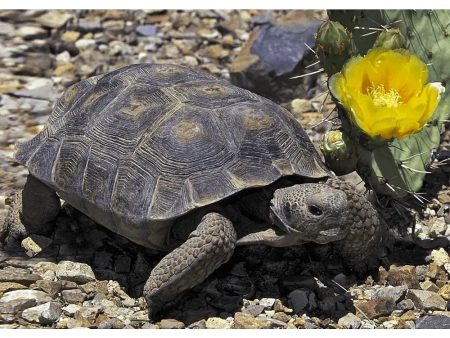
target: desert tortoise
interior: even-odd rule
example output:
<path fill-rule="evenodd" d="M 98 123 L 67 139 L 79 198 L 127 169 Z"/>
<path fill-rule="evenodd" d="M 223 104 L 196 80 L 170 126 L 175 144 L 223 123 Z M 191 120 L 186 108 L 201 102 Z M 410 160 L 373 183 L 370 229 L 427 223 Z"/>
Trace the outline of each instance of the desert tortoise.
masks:
<path fill-rule="evenodd" d="M 235 245 L 258 244 L 286 246 L 310 242 L 322 243 L 335 242 L 348 264 L 359 264 L 380 246 L 383 230 L 377 213 L 369 201 L 350 185 L 337 179 L 322 163 L 318 154 L 302 128 L 289 112 L 273 102 L 200 71 L 177 65 L 136 64 L 81 81 L 68 89 L 57 103 L 44 129 L 33 139 L 17 146 L 16 161 L 28 167 L 30 173 L 23 191 L 15 201 L 17 217 L 8 217 L 10 235 L 22 235 L 47 232 L 60 208 L 59 197 L 107 228 L 143 246 L 169 252 L 152 271 L 144 289 L 144 295 L 153 314 L 182 291 L 197 285 L 232 256 Z"/>

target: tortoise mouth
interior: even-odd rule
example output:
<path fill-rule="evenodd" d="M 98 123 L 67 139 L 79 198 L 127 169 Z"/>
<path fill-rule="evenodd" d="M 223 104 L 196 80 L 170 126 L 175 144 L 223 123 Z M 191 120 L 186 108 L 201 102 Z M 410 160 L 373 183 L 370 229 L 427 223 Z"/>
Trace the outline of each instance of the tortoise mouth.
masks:
<path fill-rule="evenodd" d="M 270 215 L 270 219 L 273 225 L 280 231 L 284 234 L 289 234 L 294 233 L 298 234 L 301 232 L 287 225 L 280 217 L 275 210 L 275 206 L 271 203 L 270 208 L 271 210 Z"/>
<path fill-rule="evenodd" d="M 346 232 L 340 227 L 335 227 L 329 229 L 320 231 L 318 235 L 313 239 L 314 242 L 320 244 L 326 244 L 330 242 L 337 241 L 342 239 L 346 236 Z"/>
<path fill-rule="evenodd" d="M 315 229 L 304 229 L 302 230 L 296 229 L 288 225 L 277 213 L 275 207 L 271 203 L 270 210 L 271 208 L 270 218 L 273 226 L 283 235 L 293 235 L 298 237 L 305 241 L 313 242 L 319 244 L 327 244 L 327 243 L 340 240 L 346 237 L 347 233 L 345 227 L 340 226 L 336 226 L 336 220 L 332 217 L 327 217 L 322 220 L 322 229 L 325 228 L 326 229 L 318 231 Z"/>

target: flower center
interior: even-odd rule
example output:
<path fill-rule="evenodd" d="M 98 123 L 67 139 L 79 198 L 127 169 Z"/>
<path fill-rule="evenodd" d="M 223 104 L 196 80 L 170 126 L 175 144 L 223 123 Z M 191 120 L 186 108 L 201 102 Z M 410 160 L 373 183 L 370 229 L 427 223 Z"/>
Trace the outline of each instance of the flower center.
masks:
<path fill-rule="evenodd" d="M 386 91 L 383 84 L 379 84 L 381 85 L 369 87 L 368 90 L 369 95 L 371 96 L 375 105 L 379 107 L 398 107 L 398 105 L 402 103 L 400 100 L 401 98 L 399 94 L 396 90 L 392 89 Z"/>

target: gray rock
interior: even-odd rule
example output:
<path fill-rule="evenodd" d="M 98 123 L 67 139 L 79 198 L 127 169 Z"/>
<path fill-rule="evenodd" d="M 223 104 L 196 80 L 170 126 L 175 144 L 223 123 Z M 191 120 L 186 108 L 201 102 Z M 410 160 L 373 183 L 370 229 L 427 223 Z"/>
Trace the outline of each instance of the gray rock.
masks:
<path fill-rule="evenodd" d="M 61 280 L 60 282 L 62 287 L 62 291 L 63 290 L 77 289 L 78 287 L 77 283 L 73 282 L 74 281 Z"/>
<path fill-rule="evenodd" d="M 61 314 L 61 304 L 57 302 L 49 302 L 44 304 L 27 309 L 23 311 L 21 317 L 26 320 L 30 322 L 38 323 L 43 324 L 50 324 L 56 322 L 59 318 Z"/>
<path fill-rule="evenodd" d="M 70 304 L 62 308 L 63 313 L 67 315 L 68 316 L 73 317 L 77 311 L 79 311 L 82 307 L 79 305 L 74 304 Z"/>
<path fill-rule="evenodd" d="M 1 322 L 0 326 L 1 328 L 5 328 L 4 324 L 10 324 L 15 322 L 16 320 L 16 319 L 15 315 L 11 314 L 0 314 L 0 324 Z"/>
<path fill-rule="evenodd" d="M 197 321 L 187 326 L 188 329 L 204 329 L 208 328 L 204 319 Z M 145 325 L 148 323 L 144 324 Z M 213 328 L 215 327 L 210 327 Z M 222 318 L 221 320 L 223 320 Z"/>
<path fill-rule="evenodd" d="M 13 282 L 28 286 L 38 280 L 42 279 L 40 275 L 34 274 L 30 274 L 28 270 L 27 272 L 29 273 L 24 273 L 18 270 L 7 270 L 3 269 L 5 270 L 0 270 L 0 282 Z"/>
<path fill-rule="evenodd" d="M 384 287 L 376 291 L 375 293 L 372 297 L 372 299 L 389 298 L 396 302 L 402 297 L 408 288 L 406 285 L 402 285 L 398 286 L 390 286 Z"/>
<path fill-rule="evenodd" d="M 398 303 L 396 307 L 400 310 L 409 310 L 414 309 L 414 302 L 410 299 L 404 299 Z"/>
<path fill-rule="evenodd" d="M 290 91 L 289 95 L 285 94 L 287 85 L 285 78 L 299 74 L 294 74 L 297 66 L 299 65 L 304 56 L 310 50 L 306 47 L 305 43 L 312 47 L 316 44 L 314 35 L 321 23 L 315 20 L 307 22 L 299 22 L 294 24 L 284 25 L 276 25 L 268 24 L 254 29 L 246 43 L 242 46 L 241 50 L 233 62 L 230 68 L 230 77 L 232 82 L 237 85 L 269 98 L 278 98 L 283 101 L 294 98 L 297 92 Z M 299 80 L 290 80 L 291 84 Z"/>
<path fill-rule="evenodd" d="M 252 304 L 244 308 L 242 312 L 247 313 L 255 317 L 264 312 L 265 306 L 263 305 L 256 305 Z"/>
<path fill-rule="evenodd" d="M 347 287 L 350 286 L 350 282 L 349 277 L 342 273 L 340 273 L 333 277 L 333 281 L 339 285 L 343 287 Z"/>
<path fill-rule="evenodd" d="M 79 284 L 84 284 L 96 280 L 96 279 L 91 267 L 87 264 L 69 261 L 61 261 L 58 263 L 57 278 L 65 280 L 72 281 Z"/>
<path fill-rule="evenodd" d="M 51 296 L 54 297 L 61 291 L 62 286 L 60 282 L 56 282 L 51 280 L 39 280 L 35 283 L 39 288 Z"/>
<path fill-rule="evenodd" d="M 433 292 L 421 290 L 409 289 L 406 295 L 406 298 L 411 299 L 416 307 L 416 308 L 424 310 L 446 310 L 447 306 L 447 302 L 439 295 Z"/>
<path fill-rule="evenodd" d="M 136 312 L 131 315 L 130 318 L 131 321 L 147 321 L 149 320 L 148 315 L 148 310 L 142 310 L 137 312 Z"/>
<path fill-rule="evenodd" d="M 438 315 L 434 316 L 425 316 L 421 318 L 419 318 L 416 322 L 416 329 L 450 329 L 450 317 L 446 316 L 441 316 Z"/>
<path fill-rule="evenodd" d="M 78 30 L 84 32 L 98 32 L 102 30 L 102 26 L 100 21 L 99 19 L 90 21 L 91 20 L 80 19 L 77 23 L 76 27 L 70 27 L 73 29 Z"/>
<path fill-rule="evenodd" d="M 61 291 L 62 298 L 68 303 L 74 304 L 78 304 L 81 303 L 85 300 L 87 295 L 80 290 L 78 289 L 73 289 L 69 290 L 65 290 Z"/>
<path fill-rule="evenodd" d="M 416 275 L 418 279 L 419 282 L 424 281 L 428 271 L 428 266 L 426 265 L 419 265 L 417 266 L 416 267 Z"/>
<path fill-rule="evenodd" d="M 45 100 L 51 100 L 55 99 L 57 95 L 53 89 L 53 81 L 48 79 L 42 78 L 36 78 L 26 84 L 25 88 L 14 92 L 14 95 L 21 97 L 24 97 Z"/>
<path fill-rule="evenodd" d="M 144 323 L 141 327 L 141 329 L 159 329 L 159 327 L 157 325 L 153 324 L 146 322 L 148 323 Z M 194 323 L 190 325 L 196 324 Z"/>
<path fill-rule="evenodd" d="M 100 329 L 121 329 L 125 327 L 125 325 L 122 321 L 117 318 L 108 318 L 100 323 L 97 328 Z M 143 328 L 145 327 L 140 327 Z"/>
<path fill-rule="evenodd" d="M 348 314 L 342 317 L 338 320 L 338 324 L 345 328 L 350 329 L 358 329 L 361 325 L 361 319 L 352 313 L 348 313 Z"/>
<path fill-rule="evenodd" d="M 295 313 L 299 313 L 305 310 L 309 304 L 309 300 L 311 292 L 306 290 L 305 290 L 298 289 L 293 291 L 288 295 L 289 303 L 292 307 Z"/>
<path fill-rule="evenodd" d="M 155 36 L 157 32 L 157 27 L 154 25 L 141 25 L 136 28 L 136 31 L 139 35 L 144 36 Z"/>
<path fill-rule="evenodd" d="M 0 314 L 14 314 L 18 312 L 34 306 L 36 305 L 36 300 L 34 299 L 15 299 L 7 302 L 1 303 L 0 304 Z"/>
<path fill-rule="evenodd" d="M 6 292 L 0 299 L 0 303 L 4 303 L 8 302 L 12 300 L 21 299 L 30 299 L 35 300 L 37 305 L 38 305 L 52 301 L 52 299 L 49 295 L 42 291 L 36 290 L 13 290 L 15 291 Z"/>
<path fill-rule="evenodd" d="M 161 319 L 160 325 L 161 329 L 181 329 L 185 328 L 185 324 L 181 322 L 174 319 L 163 319 L 162 321 Z"/>

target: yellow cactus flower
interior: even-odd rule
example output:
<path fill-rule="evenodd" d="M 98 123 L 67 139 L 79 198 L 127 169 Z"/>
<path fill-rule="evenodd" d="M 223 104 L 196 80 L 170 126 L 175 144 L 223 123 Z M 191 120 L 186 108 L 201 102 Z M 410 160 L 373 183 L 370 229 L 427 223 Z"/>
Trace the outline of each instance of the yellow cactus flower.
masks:
<path fill-rule="evenodd" d="M 427 66 L 415 55 L 403 49 L 391 50 L 380 48 L 373 48 L 365 57 L 357 56 L 345 64 L 341 72 L 334 74 L 330 79 L 330 89 L 332 93 L 341 103 L 357 126 L 370 136 L 380 136 L 385 139 L 403 138 L 420 130 L 430 118 L 437 107 L 443 87 L 435 84 L 426 84 L 428 73 Z"/>

